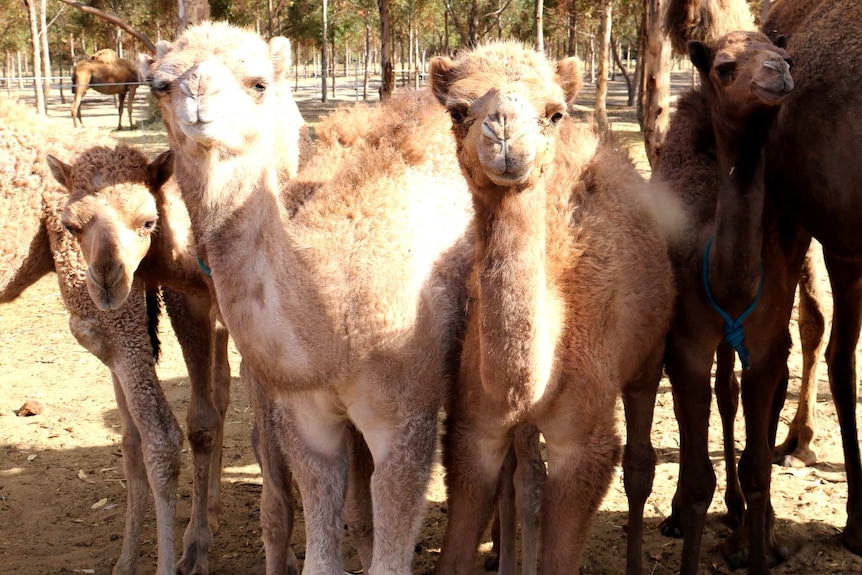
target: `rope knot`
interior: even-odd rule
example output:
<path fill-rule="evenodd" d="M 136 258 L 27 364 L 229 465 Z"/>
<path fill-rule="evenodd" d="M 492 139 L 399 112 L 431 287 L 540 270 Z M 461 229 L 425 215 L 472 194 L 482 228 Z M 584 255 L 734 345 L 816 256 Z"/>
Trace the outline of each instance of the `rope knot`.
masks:
<path fill-rule="evenodd" d="M 711 291 L 709 283 L 708 262 L 713 236 L 710 236 L 706 244 L 703 262 L 702 272 L 704 285 L 707 297 L 714 310 L 724 319 L 723 333 L 724 337 L 723 341 L 735 350 L 741 362 L 743 370 L 750 369 L 750 353 L 744 345 L 744 337 L 743 322 L 753 311 L 759 301 L 762 289 L 763 279 L 763 271 L 762 260 L 760 267 L 760 278 L 756 294 L 753 301 L 749 305 L 735 320 L 718 305 Z"/>

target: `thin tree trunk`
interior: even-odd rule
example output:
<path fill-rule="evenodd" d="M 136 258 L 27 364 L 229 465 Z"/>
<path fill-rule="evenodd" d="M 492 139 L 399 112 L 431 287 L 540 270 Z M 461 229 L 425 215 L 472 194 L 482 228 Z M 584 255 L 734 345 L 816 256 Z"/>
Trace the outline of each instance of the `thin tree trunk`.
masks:
<path fill-rule="evenodd" d="M 763 0 L 761 15 L 761 27 L 765 23 L 770 9 L 771 1 L 769 0 Z"/>
<path fill-rule="evenodd" d="M 633 88 L 633 83 L 626 66 L 623 62 L 618 52 L 616 39 L 612 33 L 611 40 L 612 52 L 616 66 L 619 68 L 623 76 L 627 86 L 627 105 L 631 107 L 634 103 L 634 98 L 635 92 Z"/>
<path fill-rule="evenodd" d="M 534 21 L 535 27 L 534 31 L 535 35 L 535 48 L 537 52 L 545 52 L 543 28 L 543 10 L 544 0 L 535 0 L 535 6 Z"/>
<path fill-rule="evenodd" d="M 42 86 L 44 99 L 47 111 L 47 104 L 50 94 L 52 75 L 53 77 L 50 56 L 49 41 L 47 19 L 47 0 L 40 0 L 40 12 L 39 16 L 41 49 L 42 58 L 43 80 Z"/>
<path fill-rule="evenodd" d="M 611 42 L 612 0 L 602 0 L 599 36 L 598 61 L 598 74 L 595 99 L 595 117 L 600 133 L 606 134 L 608 130 L 607 105 L 607 96 L 609 67 L 609 57 Z"/>
<path fill-rule="evenodd" d="M 381 68 L 382 78 L 380 92 L 380 97 L 381 101 L 387 101 L 391 96 L 394 89 L 394 73 L 392 59 L 392 46 L 390 12 L 390 0 L 378 0 L 378 4 L 380 13 L 381 31 Z"/>
<path fill-rule="evenodd" d="M 28 15 L 30 26 L 31 40 L 31 44 L 33 52 L 33 63 L 34 89 L 36 101 L 36 110 L 39 115 L 46 115 L 45 99 L 42 84 L 43 80 L 42 73 L 41 46 L 39 35 L 39 22 L 35 0 L 25 0 L 25 4 L 28 10 Z"/>
<path fill-rule="evenodd" d="M 364 67 L 363 94 L 363 101 L 367 101 L 368 99 L 369 79 L 370 75 L 369 71 L 371 54 L 371 27 L 370 20 L 366 15 L 365 26 L 365 44 Z"/>
<path fill-rule="evenodd" d="M 327 0 L 323 0 L 322 3 L 323 16 L 322 23 L 322 38 L 321 61 L 321 102 L 327 102 L 327 76 L 328 70 L 327 53 L 328 31 L 328 5 Z"/>
<path fill-rule="evenodd" d="M 210 8 L 208 0 L 178 0 L 178 24 L 177 33 L 179 34 L 183 31 L 190 25 L 197 24 L 210 18 Z"/>
<path fill-rule="evenodd" d="M 661 18 L 664 6 L 662 0 L 644 0 L 644 17 L 642 30 L 644 50 L 643 55 L 643 82 L 641 90 L 643 117 L 642 126 L 647 157 L 651 166 L 654 166 L 660 154 L 669 123 L 670 79 L 669 69 L 671 48 L 670 41 L 663 33 Z"/>

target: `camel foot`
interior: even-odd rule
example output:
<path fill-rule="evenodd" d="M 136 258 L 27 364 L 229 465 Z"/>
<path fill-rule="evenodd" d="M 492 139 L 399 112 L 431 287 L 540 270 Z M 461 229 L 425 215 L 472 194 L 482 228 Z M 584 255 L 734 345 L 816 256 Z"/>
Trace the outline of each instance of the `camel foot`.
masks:
<path fill-rule="evenodd" d="M 192 545 L 185 549 L 182 556 L 176 566 L 177 575 L 209 575 L 207 554 L 199 551 L 196 545 Z"/>
<path fill-rule="evenodd" d="M 665 537 L 669 537 L 679 539 L 683 538 L 683 534 L 678 516 L 675 511 L 660 523 L 660 531 Z"/>
<path fill-rule="evenodd" d="M 841 542 L 848 550 L 857 555 L 862 556 L 862 522 L 856 521 L 848 517 L 848 521 L 843 532 L 840 537 Z"/>
<path fill-rule="evenodd" d="M 809 444 L 799 443 L 798 439 L 794 437 L 788 437 L 786 441 L 775 448 L 773 460 L 773 463 L 786 467 L 800 468 L 813 466 L 817 461 L 817 454 L 814 450 L 810 449 Z"/>
<path fill-rule="evenodd" d="M 721 546 L 721 552 L 728 564 L 730 568 L 735 570 L 748 566 L 748 557 L 749 553 L 748 544 L 748 535 L 747 528 L 743 526 L 733 532 L 724 542 Z M 775 540 L 774 535 L 769 535 L 770 540 L 767 545 L 767 563 L 769 567 L 774 567 L 785 561 L 789 558 L 790 554 L 788 547 L 780 544 Z"/>

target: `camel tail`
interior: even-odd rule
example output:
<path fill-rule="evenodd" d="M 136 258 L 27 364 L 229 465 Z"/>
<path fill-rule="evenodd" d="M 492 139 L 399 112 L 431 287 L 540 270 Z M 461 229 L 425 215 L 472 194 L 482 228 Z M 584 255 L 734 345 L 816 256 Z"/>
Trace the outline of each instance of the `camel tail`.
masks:
<path fill-rule="evenodd" d="M 160 355 L 160 341 L 158 331 L 158 327 L 161 311 L 161 299 L 159 289 L 153 290 L 147 289 L 146 294 L 147 328 L 150 341 L 153 351 L 154 359 L 158 362 Z"/>

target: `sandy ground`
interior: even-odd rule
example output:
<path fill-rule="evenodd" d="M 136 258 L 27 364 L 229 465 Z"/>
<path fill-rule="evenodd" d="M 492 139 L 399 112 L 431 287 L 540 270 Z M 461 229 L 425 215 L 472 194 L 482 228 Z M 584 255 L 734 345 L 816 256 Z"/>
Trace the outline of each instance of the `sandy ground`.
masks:
<path fill-rule="evenodd" d="M 0 574 L 37 575 L 63 573 L 109 574 L 120 551 L 125 509 L 119 420 L 108 370 L 73 339 L 68 328 L 68 316 L 60 301 L 55 275 L 45 277 L 16 301 L 0 309 Z M 862 560 L 842 548 L 837 538 L 844 524 L 847 487 L 836 417 L 828 390 L 825 366 L 821 366 L 817 409 L 819 462 L 814 468 L 795 470 L 773 466 L 773 496 L 779 536 L 793 553 L 789 561 L 774 569 L 774 573 L 862 573 Z M 221 527 L 209 559 L 212 574 L 264 573 L 264 564 L 257 509 L 262 482 L 248 442 L 253 418 L 240 380 L 235 376 L 225 432 Z M 657 527 L 669 509 L 677 478 L 679 447 L 669 385 L 663 380 L 659 393 L 652 439 L 660 455 L 654 488 L 646 507 L 645 565 L 648 573 L 677 573 L 681 541 L 662 537 Z M 612 574 L 624 572 L 626 504 L 620 471 L 594 523 L 580 574 Z M 705 528 L 701 572 L 730 573 L 717 547 L 729 531 L 723 522 L 723 468 L 718 419 L 713 408 L 710 449 L 720 483 Z M 432 571 L 447 516 L 441 466 L 436 465 L 427 496 L 428 508 L 417 545 L 413 573 L 422 574 Z M 158 369 L 162 384 L 176 416 L 183 428 L 189 395 L 188 374 L 167 320 L 162 331 L 163 355 Z M 192 485 L 189 450 L 186 444 L 178 494 L 177 545 L 188 518 Z M 779 432 L 780 441 L 796 408 L 801 363 L 795 326 L 790 388 Z M 156 562 L 155 521 L 151 505 L 146 519 L 141 573 L 153 573 Z M 117 122 L 107 98 L 85 107 L 84 120 L 111 129 Z M 155 151 L 165 142 L 159 132 L 152 129 L 119 134 L 128 141 Z M 630 110 L 611 107 L 611 120 L 626 139 L 634 129 Z M 17 418 L 15 412 L 30 398 L 45 404 L 42 415 Z M 71 129 L 67 106 L 55 105 L 50 112 L 59 129 Z M 304 530 L 300 511 L 293 543 L 300 560 L 303 556 Z M 344 563 L 349 570 L 361 568 L 347 540 Z M 300 106 L 311 117 L 329 108 L 306 100 Z M 491 544 L 485 543 L 481 550 L 476 572 L 483 573 L 481 563 Z M 233 372 L 238 373 L 239 355 L 232 349 Z M 744 438 L 740 417 L 737 422 L 737 438 Z M 340 97 L 352 102 L 351 89 Z M 618 96 L 624 85 L 612 83 Z M 299 94 L 305 100 L 311 92 L 310 88 Z M 824 276 L 824 293 L 831 293 Z M 139 95 L 139 108 L 146 106 Z"/>

